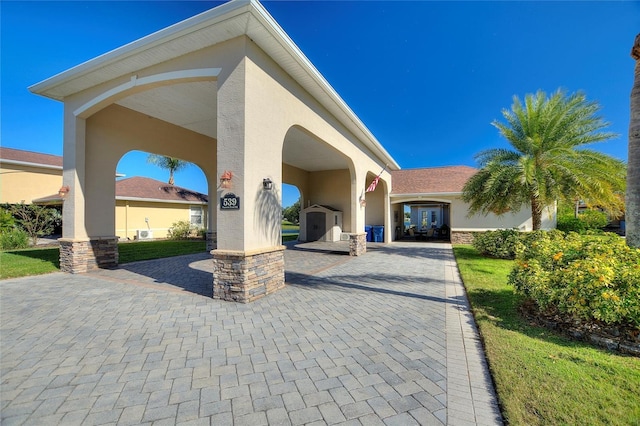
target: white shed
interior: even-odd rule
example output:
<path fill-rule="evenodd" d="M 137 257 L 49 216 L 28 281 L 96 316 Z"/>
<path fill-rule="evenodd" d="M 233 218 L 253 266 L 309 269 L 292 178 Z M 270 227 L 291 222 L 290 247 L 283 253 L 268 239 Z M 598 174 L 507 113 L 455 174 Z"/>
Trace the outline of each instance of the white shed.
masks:
<path fill-rule="evenodd" d="M 343 212 L 328 206 L 314 204 L 302 210 L 300 217 L 300 241 L 328 241 L 332 242 L 340 240 L 342 229 Z"/>

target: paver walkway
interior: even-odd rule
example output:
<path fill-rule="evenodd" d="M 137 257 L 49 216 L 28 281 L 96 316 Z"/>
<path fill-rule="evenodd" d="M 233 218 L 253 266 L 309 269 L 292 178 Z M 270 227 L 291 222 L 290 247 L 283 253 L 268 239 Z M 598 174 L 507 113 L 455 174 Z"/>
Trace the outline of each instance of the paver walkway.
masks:
<path fill-rule="evenodd" d="M 285 252 L 288 287 L 246 306 L 207 298 L 211 291 L 211 259 L 205 254 L 123 265 L 120 269 L 77 275 L 58 274 L 0 281 L 0 407 L 2 425 L 141 424 L 256 425 L 267 424 L 434 425 L 502 424 L 493 388 L 449 244 L 396 243 L 377 247 L 358 258 L 319 251 L 303 252 L 292 247 Z"/>

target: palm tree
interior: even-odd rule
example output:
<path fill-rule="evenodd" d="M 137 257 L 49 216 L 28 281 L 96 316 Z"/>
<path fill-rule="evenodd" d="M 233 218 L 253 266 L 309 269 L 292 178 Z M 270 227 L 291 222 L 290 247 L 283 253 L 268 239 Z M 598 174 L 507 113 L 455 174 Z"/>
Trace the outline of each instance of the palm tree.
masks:
<path fill-rule="evenodd" d="M 178 171 L 182 170 L 187 167 L 191 163 L 177 158 L 155 154 L 148 154 L 147 162 L 158 166 L 163 169 L 169 170 L 169 174 L 168 185 L 174 185 L 174 173 Z"/>
<path fill-rule="evenodd" d="M 630 118 L 628 146 L 628 165 L 626 204 L 626 239 L 628 246 L 633 247 L 640 248 L 640 34 L 637 34 L 631 54 L 635 62 L 634 84 L 631 93 Z"/>
<path fill-rule="evenodd" d="M 559 89 L 549 99 L 543 91 L 526 95 L 523 103 L 515 96 L 511 110 L 501 111 L 506 123 L 496 121 L 492 123 L 508 141 L 513 149 L 491 149 L 481 152 L 476 157 L 482 169 L 465 184 L 462 199 L 470 204 L 469 215 L 479 213 L 486 214 L 490 212 L 500 215 L 510 211 L 518 212 L 525 205 L 530 205 L 534 230 L 540 229 L 543 209 L 553 206 L 558 199 L 571 203 L 578 199 L 588 199 L 591 203 L 607 208 L 619 207 L 620 198 L 615 194 L 625 190 L 625 163 L 596 151 L 584 148 L 583 146 L 613 138 L 614 134 L 602 131 L 608 124 L 595 115 L 600 108 L 596 102 L 588 102 L 582 93 L 567 95 Z"/>

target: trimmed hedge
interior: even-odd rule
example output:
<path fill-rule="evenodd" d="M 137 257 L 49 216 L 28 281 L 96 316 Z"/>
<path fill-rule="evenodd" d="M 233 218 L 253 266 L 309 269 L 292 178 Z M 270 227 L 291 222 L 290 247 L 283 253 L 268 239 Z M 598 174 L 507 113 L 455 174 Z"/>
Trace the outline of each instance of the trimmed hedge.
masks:
<path fill-rule="evenodd" d="M 524 234 L 516 229 L 506 229 L 502 230 L 490 231 L 474 234 L 473 247 L 483 255 L 496 258 L 507 259 L 514 259 L 516 255 L 516 248 L 518 243 Z"/>
<path fill-rule="evenodd" d="M 517 258 L 516 265 L 509 277 L 509 283 L 513 285 L 517 291 L 533 299 L 543 311 L 556 311 L 563 314 L 568 314 L 579 320 L 598 321 L 611 325 L 618 324 L 629 324 L 640 328 L 640 249 L 634 249 L 627 246 L 624 240 L 616 235 L 579 235 L 575 233 L 564 234 L 560 231 L 540 231 L 524 235 L 517 247 Z"/>

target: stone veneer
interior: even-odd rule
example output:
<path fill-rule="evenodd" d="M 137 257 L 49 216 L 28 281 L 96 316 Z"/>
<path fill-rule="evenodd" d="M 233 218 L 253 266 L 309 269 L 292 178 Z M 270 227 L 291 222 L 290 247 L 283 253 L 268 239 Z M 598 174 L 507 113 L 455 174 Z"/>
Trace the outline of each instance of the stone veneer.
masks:
<path fill-rule="evenodd" d="M 349 256 L 358 256 L 362 255 L 366 253 L 366 237 L 367 233 L 353 233 L 349 235 Z"/>
<path fill-rule="evenodd" d="M 60 268 L 62 272 L 73 273 L 82 273 L 94 269 L 115 267 L 118 263 L 118 237 L 101 237 L 101 238 L 89 240 L 59 239 L 60 245 Z"/>
<path fill-rule="evenodd" d="M 209 252 L 217 248 L 217 231 L 207 231 L 206 234 L 206 250 Z"/>
<path fill-rule="evenodd" d="M 213 298 L 243 303 L 248 303 L 283 288 L 285 284 L 284 263 L 284 245 L 252 252 L 216 250 L 211 251 L 214 263 L 213 284 Z"/>
<path fill-rule="evenodd" d="M 451 231 L 451 243 L 454 244 L 472 244 L 473 242 L 474 236 L 474 232 Z"/>

